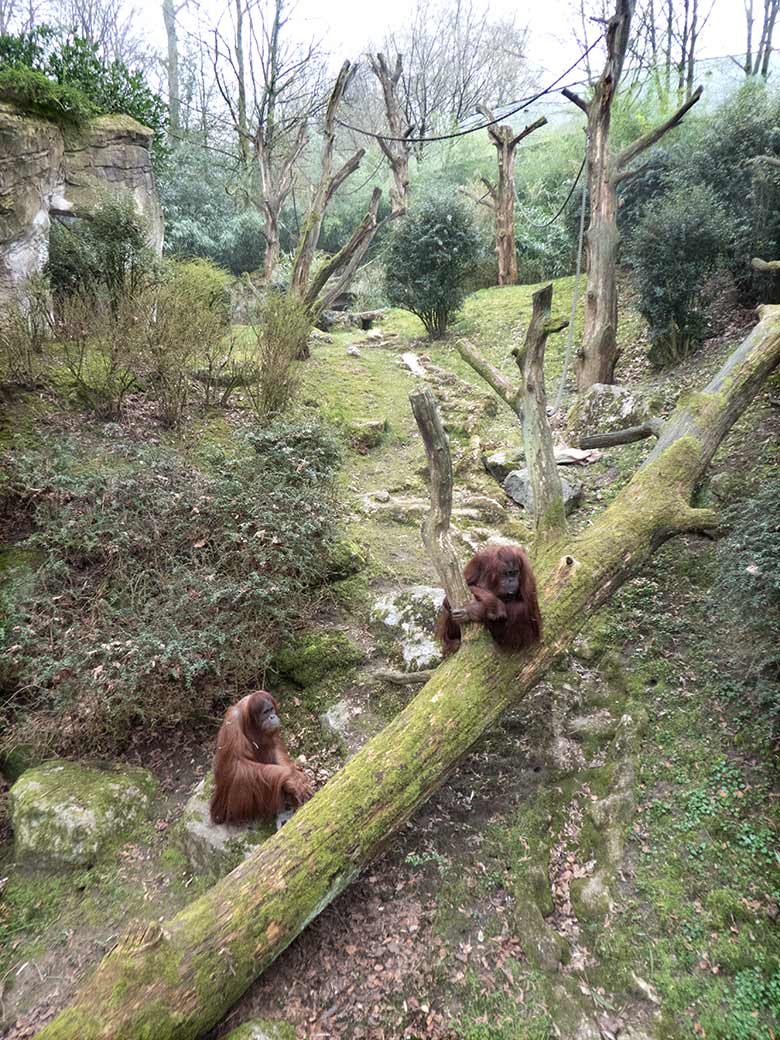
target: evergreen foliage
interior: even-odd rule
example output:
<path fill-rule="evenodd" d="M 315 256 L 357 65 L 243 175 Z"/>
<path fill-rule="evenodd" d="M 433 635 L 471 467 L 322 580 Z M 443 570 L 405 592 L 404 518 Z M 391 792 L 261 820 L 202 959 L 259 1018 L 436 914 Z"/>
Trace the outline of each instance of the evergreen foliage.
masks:
<path fill-rule="evenodd" d="M 410 311 L 419 317 L 431 338 L 440 338 L 445 334 L 451 317 L 460 307 L 465 296 L 464 281 L 477 262 L 480 242 L 471 214 L 460 201 L 436 195 L 428 198 L 411 211 L 394 229 L 385 252 L 385 274 L 387 297 L 392 304 Z"/>

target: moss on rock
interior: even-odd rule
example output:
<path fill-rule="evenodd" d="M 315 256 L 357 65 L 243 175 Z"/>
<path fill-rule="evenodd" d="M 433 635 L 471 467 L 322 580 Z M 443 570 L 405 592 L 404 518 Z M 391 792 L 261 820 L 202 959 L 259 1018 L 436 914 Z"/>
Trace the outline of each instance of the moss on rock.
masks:
<path fill-rule="evenodd" d="M 57 864 L 90 865 L 100 858 L 150 816 L 158 784 L 150 772 L 140 768 L 119 766 L 88 766 L 62 760 L 55 760 L 24 772 L 10 790 L 16 856 L 23 859 L 33 858 Z"/>
<path fill-rule="evenodd" d="M 321 681 L 332 673 L 348 670 L 364 660 L 365 654 L 345 633 L 333 630 L 305 633 L 290 641 L 275 657 L 274 667 L 282 675 L 302 687 L 312 686 Z"/>

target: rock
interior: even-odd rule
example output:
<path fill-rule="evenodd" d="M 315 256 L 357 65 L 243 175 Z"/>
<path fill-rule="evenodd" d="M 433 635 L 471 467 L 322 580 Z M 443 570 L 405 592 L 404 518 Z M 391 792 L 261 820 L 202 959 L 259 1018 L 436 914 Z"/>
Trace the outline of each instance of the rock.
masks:
<path fill-rule="evenodd" d="M 145 769 L 121 766 L 88 766 L 63 760 L 54 760 L 25 771 L 9 791 L 16 855 L 21 858 L 78 866 L 90 866 L 152 814 L 157 780 Z"/>
<path fill-rule="evenodd" d="M 282 675 L 288 678 L 301 687 L 311 686 L 321 681 L 331 673 L 348 670 L 365 659 L 365 655 L 362 649 L 352 642 L 346 634 L 337 630 L 319 630 L 300 635 L 289 641 L 277 654 L 274 660 L 274 668 Z"/>
<path fill-rule="evenodd" d="M 487 472 L 495 479 L 502 484 L 510 472 L 520 469 L 525 461 L 524 451 L 520 448 L 497 451 L 482 457 L 482 462 Z"/>
<path fill-rule="evenodd" d="M 89 217 L 107 191 L 130 193 L 148 225 L 150 243 L 159 254 L 162 248 L 164 226 L 151 163 L 150 145 L 154 133 L 130 117 L 120 115 L 100 116 L 79 130 L 69 130 L 66 136 L 55 123 L 22 113 L 11 105 L 0 103 L 0 139 L 2 143 L 2 161 L 0 165 L 0 304 L 14 296 L 30 275 L 41 271 L 47 260 L 51 217 Z"/>
<path fill-rule="evenodd" d="M 502 486 L 507 495 L 517 504 L 526 509 L 529 513 L 533 513 L 533 492 L 529 475 L 527 468 L 510 472 L 503 482 Z M 563 490 L 565 511 L 568 516 L 580 503 L 583 495 L 583 485 L 581 481 L 569 481 L 562 478 L 561 482 Z"/>
<path fill-rule="evenodd" d="M 570 736 L 581 739 L 591 737 L 605 737 L 614 735 L 619 722 L 606 710 L 605 710 L 589 716 L 574 717 L 566 721 L 566 729 Z"/>
<path fill-rule="evenodd" d="M 369 493 L 364 497 L 370 501 L 380 503 L 388 503 L 391 498 L 389 491 L 382 489 Z"/>
<path fill-rule="evenodd" d="M 352 447 L 358 450 L 367 451 L 378 446 L 382 443 L 390 429 L 388 421 L 384 419 L 367 419 L 354 421 L 348 426 L 346 433 Z"/>
<path fill-rule="evenodd" d="M 650 416 L 649 410 L 643 400 L 633 392 L 622 386 L 597 383 L 593 385 L 579 397 L 567 415 L 567 422 L 570 432 L 578 437 L 588 434 L 602 433 L 625 429 L 645 422 Z"/>
<path fill-rule="evenodd" d="M 385 723 L 382 719 L 347 700 L 341 700 L 333 705 L 319 717 L 323 732 L 327 739 L 334 739 L 338 742 L 349 757 L 355 754 L 367 741 L 384 727 Z"/>
<path fill-rule="evenodd" d="M 367 557 L 365 552 L 356 542 L 343 537 L 335 540 L 328 546 L 327 555 L 328 559 L 327 578 L 329 582 L 342 580 L 351 577 L 364 569 L 367 563 Z"/>
<path fill-rule="evenodd" d="M 412 374 L 420 378 L 426 378 L 426 372 L 422 365 L 418 356 L 412 352 L 406 352 L 401 355 L 401 361 L 402 365 L 409 369 Z"/>
<path fill-rule="evenodd" d="M 417 523 L 430 509 L 430 501 L 414 497 L 405 496 L 391 497 L 388 492 L 387 499 L 376 497 L 380 493 L 373 492 L 362 497 L 362 507 L 364 512 L 374 516 L 380 520 L 384 519 L 402 524 Z"/>
<path fill-rule="evenodd" d="M 444 591 L 436 587 L 414 586 L 400 592 L 390 593 L 377 600 L 371 612 L 371 619 L 380 625 L 390 656 L 401 662 L 404 671 L 415 671 L 437 666 L 441 659 L 441 651 L 434 637 L 435 623 L 444 598 Z"/>
<path fill-rule="evenodd" d="M 295 1028 L 291 1023 L 267 1019 L 253 1019 L 246 1022 L 225 1036 L 223 1040 L 296 1040 L 296 1033 Z"/>
<path fill-rule="evenodd" d="M 194 873 L 215 878 L 223 877 L 250 855 L 258 846 L 276 831 L 275 821 L 259 821 L 247 827 L 216 825 L 210 821 L 209 804 L 213 791 L 214 775 L 210 772 L 197 786 L 184 808 L 174 839 L 184 853 Z"/>
<path fill-rule="evenodd" d="M 351 345 L 346 348 L 347 355 L 354 357 L 362 357 L 361 352 L 355 345 Z"/>
<path fill-rule="evenodd" d="M 377 329 L 370 329 L 366 334 L 365 340 L 371 343 L 375 344 L 383 342 L 384 337 L 382 331 Z"/>
<path fill-rule="evenodd" d="M 476 518 L 484 523 L 504 523 L 507 519 L 507 511 L 505 506 L 497 500 L 487 495 L 472 494 L 464 496 L 460 499 L 459 506 L 454 511 L 454 516 L 465 516 L 467 509 L 475 512 Z"/>

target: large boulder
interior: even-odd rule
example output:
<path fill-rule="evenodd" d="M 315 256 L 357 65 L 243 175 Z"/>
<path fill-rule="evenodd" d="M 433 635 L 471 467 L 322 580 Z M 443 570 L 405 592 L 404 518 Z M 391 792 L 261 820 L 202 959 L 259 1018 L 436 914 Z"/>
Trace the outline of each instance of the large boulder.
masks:
<path fill-rule="evenodd" d="M 54 760 L 24 772 L 9 791 L 16 857 L 57 864 L 89 866 L 107 853 L 152 815 L 158 781 L 145 769 L 115 765 L 89 766 L 62 760 Z"/>
<path fill-rule="evenodd" d="M 402 591 L 390 593 L 377 600 L 371 612 L 371 619 L 380 626 L 380 642 L 390 658 L 396 660 L 404 671 L 415 671 L 437 666 L 441 659 L 441 652 L 434 636 L 435 623 L 444 598 L 444 592 L 440 588 L 425 586 L 414 586 Z"/>
<path fill-rule="evenodd" d="M 301 687 L 313 686 L 327 678 L 331 674 L 348 671 L 365 659 L 365 652 L 343 632 L 333 629 L 321 629 L 298 635 L 289 640 L 274 657 L 274 668 L 282 675 Z"/>
<path fill-rule="evenodd" d="M 153 131 L 126 115 L 111 114 L 97 117 L 89 122 L 77 137 L 67 136 L 63 160 L 64 189 L 67 211 L 76 216 L 90 216 L 107 192 L 119 192 L 130 195 L 147 225 L 150 243 L 158 254 L 162 251 L 164 228 L 163 216 L 152 169 L 151 150 Z"/>
<path fill-rule="evenodd" d="M 41 271 L 48 257 L 49 232 L 52 215 L 65 218 L 90 216 L 106 192 L 130 193 L 148 226 L 150 243 L 159 254 L 162 250 L 164 223 L 152 169 L 151 152 L 152 131 L 128 116 L 109 115 L 96 118 L 77 131 L 69 130 L 66 136 L 54 122 L 24 114 L 9 103 L 0 103 L 0 306 L 14 296 L 30 275 Z"/>
<path fill-rule="evenodd" d="M 276 831 L 276 821 L 258 821 L 249 826 L 243 827 L 213 824 L 210 818 L 209 807 L 214 785 L 213 773 L 209 773 L 197 786 L 185 806 L 176 834 L 176 843 L 181 847 L 194 873 L 216 879 L 227 874 L 252 853 L 257 847 Z"/>
<path fill-rule="evenodd" d="M 525 509 L 530 513 L 534 513 L 534 499 L 532 486 L 528 469 L 521 469 L 509 473 L 502 485 L 507 495 L 518 505 Z M 581 502 L 583 491 L 583 485 L 581 481 L 569 481 L 561 477 L 565 511 L 568 516 Z"/>
<path fill-rule="evenodd" d="M 595 383 L 579 396 L 567 415 L 568 430 L 576 437 L 592 434 L 616 431 L 639 425 L 649 418 L 650 414 L 646 404 L 637 394 L 623 386 Z"/>

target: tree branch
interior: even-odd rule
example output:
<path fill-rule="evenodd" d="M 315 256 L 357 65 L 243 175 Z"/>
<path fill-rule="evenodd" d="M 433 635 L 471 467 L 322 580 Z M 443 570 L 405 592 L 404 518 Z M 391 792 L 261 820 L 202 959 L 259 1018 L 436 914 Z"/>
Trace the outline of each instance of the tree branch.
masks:
<path fill-rule="evenodd" d="M 501 399 L 522 422 L 522 389 L 513 385 L 504 375 L 482 356 L 468 340 L 461 340 L 456 343 L 456 348 L 463 360 L 481 376 Z"/>
<path fill-rule="evenodd" d="M 547 417 L 547 405 L 544 377 L 544 358 L 546 339 L 550 333 L 568 327 L 568 321 L 550 321 L 553 285 L 549 284 L 532 295 L 532 316 L 526 335 L 524 348 L 512 352 L 522 372 L 523 386 L 523 442 L 525 458 L 533 491 L 535 532 L 537 537 L 547 539 L 558 537 L 566 530 L 563 488 L 555 457 L 552 434 Z"/>
<path fill-rule="evenodd" d="M 466 583 L 450 537 L 450 521 L 452 505 L 453 476 L 449 443 L 443 427 L 434 395 L 430 387 L 424 384 L 416 388 L 409 395 L 411 406 L 427 453 L 431 490 L 431 511 L 422 522 L 422 538 L 451 605 L 461 607 L 470 602 L 472 595 Z"/>
<path fill-rule="evenodd" d="M 633 159 L 655 143 L 679 123 L 692 106 L 698 102 L 702 95 L 703 89 L 700 85 L 689 99 L 667 120 L 639 138 L 626 148 L 616 159 L 615 168 L 621 174 L 624 169 Z"/>
<path fill-rule="evenodd" d="M 588 113 L 588 103 L 583 100 L 579 95 L 565 87 L 561 92 L 564 97 L 565 97 L 573 103 L 587 115 Z"/>
<path fill-rule="evenodd" d="M 536 130 L 547 124 L 547 119 L 543 116 L 538 119 L 533 123 L 528 125 L 509 142 L 510 149 L 514 149 L 522 140 Z"/>
<path fill-rule="evenodd" d="M 579 441 L 579 447 L 583 449 L 608 448 L 638 441 L 652 436 L 656 437 L 660 436 L 664 425 L 663 420 L 652 418 L 642 424 L 624 429 L 605 433 L 582 436 Z"/>

